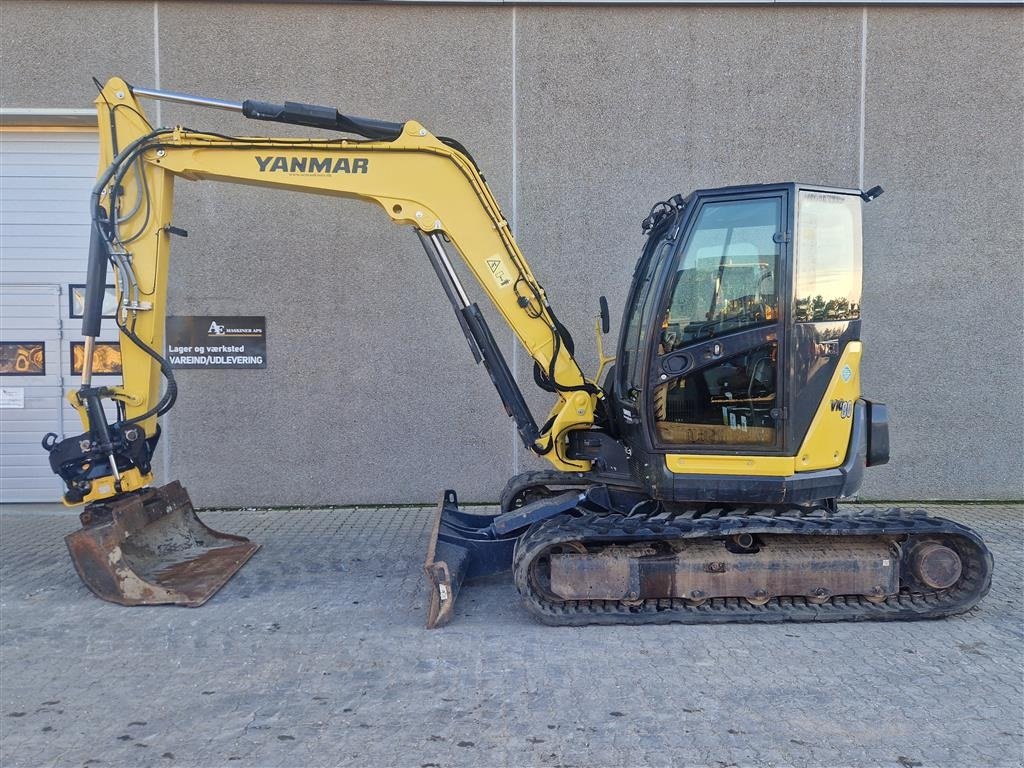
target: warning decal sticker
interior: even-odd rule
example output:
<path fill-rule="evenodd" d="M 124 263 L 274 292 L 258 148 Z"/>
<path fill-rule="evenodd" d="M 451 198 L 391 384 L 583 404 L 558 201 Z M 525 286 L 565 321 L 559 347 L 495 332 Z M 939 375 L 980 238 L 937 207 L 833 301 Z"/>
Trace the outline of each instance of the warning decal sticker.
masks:
<path fill-rule="evenodd" d="M 486 263 L 492 275 L 499 287 L 504 287 L 510 284 L 511 280 L 507 275 L 502 261 L 498 255 L 496 255 L 486 260 Z"/>

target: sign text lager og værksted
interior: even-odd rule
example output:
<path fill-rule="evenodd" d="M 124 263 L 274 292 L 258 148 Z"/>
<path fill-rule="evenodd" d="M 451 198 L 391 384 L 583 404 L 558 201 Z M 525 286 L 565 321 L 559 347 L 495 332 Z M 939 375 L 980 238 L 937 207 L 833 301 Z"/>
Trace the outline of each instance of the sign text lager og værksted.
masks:
<path fill-rule="evenodd" d="M 168 360 L 174 369 L 266 369 L 266 316 L 168 316 L 166 324 L 166 347 Z"/>

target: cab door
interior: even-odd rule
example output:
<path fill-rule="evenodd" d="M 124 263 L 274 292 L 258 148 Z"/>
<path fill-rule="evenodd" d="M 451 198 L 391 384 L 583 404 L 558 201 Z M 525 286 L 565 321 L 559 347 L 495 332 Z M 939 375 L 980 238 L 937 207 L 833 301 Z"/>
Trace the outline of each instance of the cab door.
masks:
<path fill-rule="evenodd" d="M 781 330 L 788 301 L 790 194 L 788 186 L 695 196 L 680 246 L 669 263 L 663 283 L 662 302 L 651 333 L 646 410 L 652 443 L 656 451 L 684 449 L 688 453 L 778 453 L 784 450 L 785 335 Z"/>

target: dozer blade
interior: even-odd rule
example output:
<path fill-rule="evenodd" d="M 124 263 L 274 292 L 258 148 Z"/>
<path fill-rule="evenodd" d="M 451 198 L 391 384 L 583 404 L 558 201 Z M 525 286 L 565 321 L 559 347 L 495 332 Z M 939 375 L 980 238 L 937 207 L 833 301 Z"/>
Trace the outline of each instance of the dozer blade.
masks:
<path fill-rule="evenodd" d="M 175 604 L 193 607 L 201 606 L 228 581 L 258 549 L 259 545 L 243 537 L 217 532 L 204 525 L 197 516 L 186 491 L 177 481 L 159 488 L 147 488 L 111 502 L 90 505 L 81 516 L 83 527 L 65 537 L 72 561 L 83 582 L 100 598 L 123 605 Z"/>
<path fill-rule="evenodd" d="M 444 626 L 452 619 L 455 601 L 464 581 L 502 572 L 511 568 L 513 551 L 517 537 L 513 535 L 498 536 L 491 528 L 491 523 L 500 515 L 479 515 L 459 511 L 456 493 L 447 489 L 442 495 L 434 517 L 424 569 L 427 579 L 429 603 L 426 625 L 428 629 Z"/>

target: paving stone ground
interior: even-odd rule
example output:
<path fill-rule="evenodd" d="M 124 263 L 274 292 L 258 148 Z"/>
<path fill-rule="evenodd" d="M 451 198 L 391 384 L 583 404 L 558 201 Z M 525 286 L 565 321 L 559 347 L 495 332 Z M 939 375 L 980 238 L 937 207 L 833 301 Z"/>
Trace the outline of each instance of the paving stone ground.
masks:
<path fill-rule="evenodd" d="M 430 509 L 408 508 L 210 512 L 203 518 L 215 528 L 251 536 L 264 546 L 238 576 L 203 608 L 125 608 L 102 602 L 81 585 L 68 560 L 61 536 L 76 527 L 75 516 L 48 510 L 0 509 L 0 766 L 393 766 L 417 768 L 460 766 L 878 766 L 913 767 L 1014 766 L 1024 764 L 1024 613 L 1024 506 L 936 506 L 932 512 L 970 523 L 986 537 L 995 555 L 995 578 L 991 594 L 969 615 L 931 622 L 757 626 L 542 627 L 528 618 L 508 578 L 496 578 L 464 589 L 452 625 L 436 632 L 423 629 L 425 594 L 420 574 Z"/>

